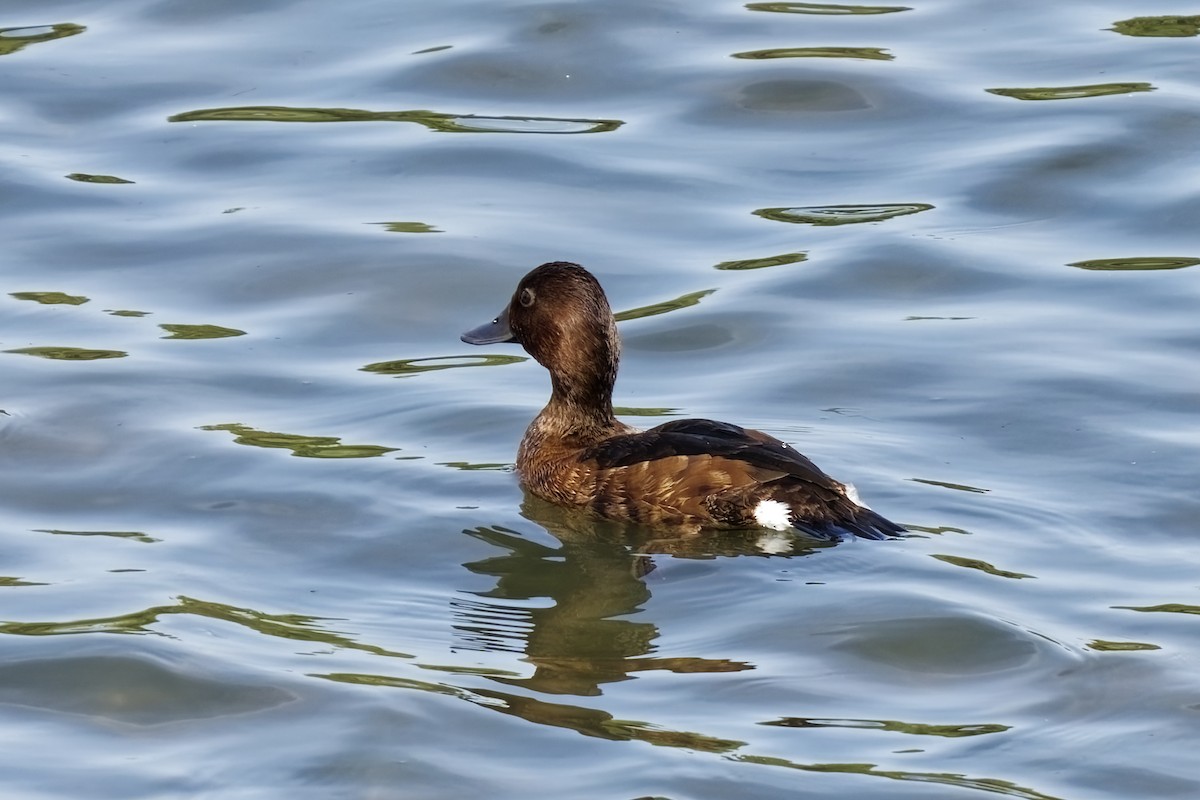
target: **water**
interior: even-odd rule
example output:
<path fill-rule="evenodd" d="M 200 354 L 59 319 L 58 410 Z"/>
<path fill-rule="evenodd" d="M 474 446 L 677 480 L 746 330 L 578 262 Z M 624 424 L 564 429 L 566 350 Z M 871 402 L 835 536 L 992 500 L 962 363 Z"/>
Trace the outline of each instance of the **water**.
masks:
<path fill-rule="evenodd" d="M 0 464 L 5 562 L 0 579 L 0 786 L 9 797 L 638 797 L 1193 798 L 1200 790 L 1193 754 L 1200 711 L 1196 535 L 1198 285 L 1196 20 L 1138 2 L 914 2 L 892 6 L 693 2 L 340 4 L 132 1 L 96 4 L 17 0 L 0 13 L 2 285 Z M 915 534 L 904 541 L 820 544 L 750 531 L 676 540 L 661 532 L 581 519 L 522 495 L 509 468 L 522 430 L 549 392 L 544 372 L 514 347 L 466 348 L 456 336 L 494 314 L 529 267 L 561 258 L 591 267 L 624 317 L 625 358 L 615 401 L 635 425 L 702 415 L 762 428 L 791 442 Z"/>

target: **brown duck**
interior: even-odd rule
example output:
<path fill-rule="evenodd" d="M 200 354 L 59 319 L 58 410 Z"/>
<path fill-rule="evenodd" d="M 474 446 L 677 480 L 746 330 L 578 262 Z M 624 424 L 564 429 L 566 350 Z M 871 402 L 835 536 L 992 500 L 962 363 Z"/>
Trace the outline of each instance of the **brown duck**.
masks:
<path fill-rule="evenodd" d="M 860 504 L 853 489 L 831 478 L 790 445 L 759 431 L 704 419 L 676 420 L 642 432 L 615 419 L 611 400 L 620 356 L 620 338 L 605 293 L 592 273 L 572 262 L 551 262 L 535 268 L 521 280 L 508 306 L 492 321 L 461 335 L 468 344 L 517 343 L 550 372 L 553 390 L 549 402 L 528 427 L 518 450 L 516 468 L 525 487 L 533 494 L 557 504 L 587 508 L 605 517 L 649 524 L 693 527 L 798 529 L 822 538 L 836 538 L 845 532 L 876 540 L 903 533 L 905 529 Z"/>

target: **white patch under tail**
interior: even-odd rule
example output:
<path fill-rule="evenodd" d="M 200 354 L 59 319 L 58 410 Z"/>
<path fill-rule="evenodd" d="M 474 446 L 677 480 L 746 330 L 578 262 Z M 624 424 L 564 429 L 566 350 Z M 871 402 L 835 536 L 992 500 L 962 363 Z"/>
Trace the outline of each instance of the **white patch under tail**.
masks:
<path fill-rule="evenodd" d="M 845 496 L 858 506 L 869 509 L 870 508 L 866 503 L 862 501 L 855 486 L 850 483 L 845 483 L 843 486 Z"/>
<path fill-rule="evenodd" d="M 753 512 L 756 523 L 762 527 L 775 530 L 786 530 L 792 527 L 792 518 L 790 506 L 783 502 L 769 499 L 765 499 L 758 502 Z"/>

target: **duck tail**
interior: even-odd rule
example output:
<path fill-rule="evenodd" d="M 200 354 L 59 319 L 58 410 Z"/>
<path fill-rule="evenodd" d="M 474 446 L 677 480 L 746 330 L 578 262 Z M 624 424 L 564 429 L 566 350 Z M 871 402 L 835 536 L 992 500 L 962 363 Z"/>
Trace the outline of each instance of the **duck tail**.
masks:
<path fill-rule="evenodd" d="M 901 536 L 907 532 L 905 528 L 889 520 L 871 509 L 860 506 L 856 511 L 853 519 L 841 524 L 848 531 L 861 538 L 876 540 L 882 540 Z"/>
<path fill-rule="evenodd" d="M 853 515 L 834 522 L 816 523 L 796 522 L 793 527 L 815 538 L 826 541 L 837 541 L 849 535 L 871 540 L 885 540 L 903 536 L 907 531 L 904 527 L 889 520 L 871 509 L 859 506 Z"/>

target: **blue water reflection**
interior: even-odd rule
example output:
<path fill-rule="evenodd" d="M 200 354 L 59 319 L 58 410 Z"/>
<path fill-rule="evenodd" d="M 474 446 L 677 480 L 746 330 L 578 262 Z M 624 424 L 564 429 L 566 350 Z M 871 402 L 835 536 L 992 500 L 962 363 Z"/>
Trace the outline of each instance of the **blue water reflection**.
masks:
<path fill-rule="evenodd" d="M 1189 751 L 1197 722 L 1196 419 L 1200 241 L 1194 231 L 1198 17 L 1134 4 L 922 4 L 661 2 L 325 4 L 308 0 L 13 3 L 0 10 L 3 140 L 0 449 L 4 566 L 0 571 L 0 718 L 6 795 L 26 797 L 699 797 L 1194 797 L 1200 788 Z M 826 544 L 763 530 L 682 536 L 577 517 L 525 498 L 511 469 L 518 439 L 549 393 L 545 372 L 516 347 L 462 352 L 457 334 L 500 307 L 528 268 L 564 258 L 594 270 L 620 314 L 625 356 L 614 402 L 631 425 L 700 415 L 757 427 L 791 442 L 913 533 L 902 541 Z"/>

